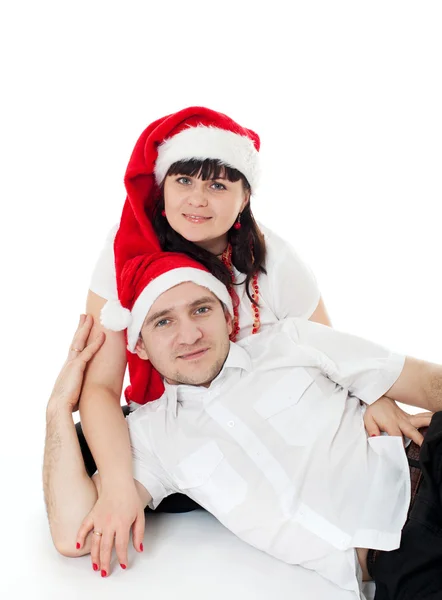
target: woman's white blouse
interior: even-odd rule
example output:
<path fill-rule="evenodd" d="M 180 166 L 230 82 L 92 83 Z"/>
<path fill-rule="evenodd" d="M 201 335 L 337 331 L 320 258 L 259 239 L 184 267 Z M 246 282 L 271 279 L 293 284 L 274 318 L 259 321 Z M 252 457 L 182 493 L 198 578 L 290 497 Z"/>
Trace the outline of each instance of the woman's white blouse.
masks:
<path fill-rule="evenodd" d="M 260 225 L 261 230 L 264 234 L 267 248 L 266 267 L 267 274 L 261 273 L 259 277 L 260 310 L 261 328 L 288 317 L 309 318 L 317 307 L 320 297 L 320 292 L 315 278 L 311 270 L 300 258 L 290 244 L 268 229 Z M 118 226 L 116 224 L 109 233 L 94 269 L 90 284 L 91 291 L 108 300 L 117 298 L 116 276 L 113 245 Z M 253 314 L 250 301 L 247 295 L 244 284 L 234 287 L 240 299 L 239 314 L 240 330 L 239 339 L 251 334 L 253 322 Z M 244 275 L 234 270 L 236 283 L 244 281 Z"/>

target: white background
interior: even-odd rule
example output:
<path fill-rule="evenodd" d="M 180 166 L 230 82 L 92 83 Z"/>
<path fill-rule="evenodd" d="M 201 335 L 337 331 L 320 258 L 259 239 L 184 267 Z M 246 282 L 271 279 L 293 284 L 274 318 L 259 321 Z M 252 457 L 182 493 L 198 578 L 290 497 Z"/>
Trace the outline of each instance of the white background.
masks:
<path fill-rule="evenodd" d="M 2 538 L 13 541 L 6 554 L 17 578 L 24 563 L 17 558 L 33 532 L 20 527 L 24 514 L 42 513 L 41 468 L 45 405 L 85 301 L 90 275 L 108 229 L 118 220 L 125 196 L 123 177 L 133 145 L 143 129 L 153 120 L 190 105 L 204 105 L 225 113 L 261 135 L 265 180 L 253 201 L 255 217 L 288 239 L 314 271 L 334 326 L 369 338 L 406 354 L 442 363 L 440 306 L 442 302 L 440 221 L 442 145 L 442 24 L 440 2 L 339 1 L 325 2 L 180 2 L 18 1 L 3 2 L 0 14 L 1 86 L 1 203 L 3 419 L 1 440 L 6 490 L 2 493 L 7 526 Z"/>

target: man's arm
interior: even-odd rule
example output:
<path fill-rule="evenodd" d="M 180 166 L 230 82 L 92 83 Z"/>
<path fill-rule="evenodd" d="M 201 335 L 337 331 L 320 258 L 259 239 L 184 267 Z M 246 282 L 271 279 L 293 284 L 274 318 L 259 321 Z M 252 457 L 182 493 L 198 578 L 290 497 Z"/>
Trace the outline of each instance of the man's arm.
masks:
<path fill-rule="evenodd" d="M 80 556 L 90 552 L 90 534 L 85 544 L 81 549 L 76 549 L 76 538 L 78 530 L 83 520 L 95 504 L 98 496 L 95 484 L 89 477 L 86 472 L 74 423 L 72 413 L 61 402 L 57 402 L 58 398 L 53 396 L 48 405 L 46 413 L 46 435 L 43 470 L 44 493 L 52 539 L 57 550 L 65 556 Z"/>
<path fill-rule="evenodd" d="M 410 357 L 406 357 L 403 369 L 397 380 L 385 394 L 389 398 L 401 403 L 422 408 L 434 412 L 442 410 L 442 366 Z"/>
<path fill-rule="evenodd" d="M 59 552 L 67 556 L 78 556 L 88 553 L 91 548 L 91 534 L 92 524 L 88 529 L 84 520 L 95 504 L 100 490 L 98 477 L 94 477 L 97 485 L 87 476 L 72 415 L 77 408 L 85 371 L 87 364 L 103 344 L 105 334 L 101 333 L 92 342 L 87 342 L 94 321 L 90 316 L 82 315 L 66 361 L 57 379 L 47 407 L 46 416 L 46 436 L 43 471 L 43 485 L 51 532 L 54 543 Z M 150 500 L 150 495 L 137 484 L 137 489 L 144 507 Z M 142 523 L 137 541 L 139 547 L 144 533 L 144 514 L 141 507 L 140 516 Z M 82 523 L 83 538 L 79 549 L 77 545 L 78 529 Z M 94 546 L 101 539 L 94 535 Z M 110 565 L 104 564 L 107 571 Z M 100 544 L 102 553 L 104 544 Z"/>
<path fill-rule="evenodd" d="M 77 534 L 81 524 L 96 502 L 101 485 L 98 473 L 91 480 L 86 472 L 71 410 L 62 403 L 58 397 L 53 395 L 48 404 L 46 415 L 46 437 L 43 472 L 44 493 L 52 539 L 57 550 L 65 556 L 73 557 L 80 556 L 90 553 L 93 533 L 89 533 L 79 549 L 76 548 Z M 151 496 L 139 482 L 135 482 L 143 507 L 151 501 Z"/>

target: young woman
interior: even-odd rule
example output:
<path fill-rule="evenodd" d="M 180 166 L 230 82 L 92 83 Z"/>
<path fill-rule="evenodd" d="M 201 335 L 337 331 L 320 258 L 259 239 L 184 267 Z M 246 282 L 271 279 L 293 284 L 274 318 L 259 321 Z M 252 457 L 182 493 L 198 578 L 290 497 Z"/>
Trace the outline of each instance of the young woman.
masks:
<path fill-rule="evenodd" d="M 300 317 L 331 325 L 314 276 L 288 243 L 264 227 L 258 226 L 253 216 L 250 199 L 258 184 L 260 140 L 256 133 L 241 126 L 225 115 L 202 107 L 191 107 L 155 121 L 142 133 L 133 151 L 125 176 L 127 197 L 119 225 L 111 231 L 93 274 L 85 311 L 94 317 L 93 338 L 100 334 L 100 311 L 112 311 L 118 304 L 118 288 L 124 274 L 124 264 L 131 257 L 151 251 L 163 250 L 185 252 L 204 264 L 229 287 L 235 306 L 235 327 L 232 340 L 255 334 L 276 321 L 286 317 Z M 158 398 L 162 393 L 162 382 L 148 362 L 140 367 L 127 352 L 124 332 L 106 332 L 106 340 L 89 365 L 82 389 L 80 404 L 81 423 L 89 448 L 78 430 L 89 474 L 98 466 L 102 484 L 101 494 L 92 512 L 95 524 L 107 522 L 106 530 L 114 532 L 116 544 L 127 544 L 131 525 L 141 521 L 139 502 L 132 475 L 132 463 L 128 432 L 120 404 L 124 375 L 128 363 L 132 381 L 142 382 L 143 395 L 134 397 L 131 387 L 125 390 L 126 401 L 133 407 Z M 188 499 L 175 495 L 165 499 L 168 510 L 187 510 L 196 506 Z"/>

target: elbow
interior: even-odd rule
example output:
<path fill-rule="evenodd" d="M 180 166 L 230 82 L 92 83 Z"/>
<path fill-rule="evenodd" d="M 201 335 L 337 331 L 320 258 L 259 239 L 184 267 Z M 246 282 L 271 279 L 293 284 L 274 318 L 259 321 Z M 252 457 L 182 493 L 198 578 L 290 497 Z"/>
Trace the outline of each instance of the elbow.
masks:
<path fill-rule="evenodd" d="M 59 554 L 65 557 L 70 558 L 75 558 L 83 556 L 90 553 L 89 552 L 84 545 L 81 549 L 76 549 L 76 539 L 72 537 L 68 537 L 59 533 L 51 532 L 52 536 L 52 540 L 55 548 Z"/>

